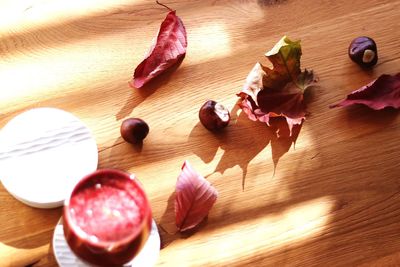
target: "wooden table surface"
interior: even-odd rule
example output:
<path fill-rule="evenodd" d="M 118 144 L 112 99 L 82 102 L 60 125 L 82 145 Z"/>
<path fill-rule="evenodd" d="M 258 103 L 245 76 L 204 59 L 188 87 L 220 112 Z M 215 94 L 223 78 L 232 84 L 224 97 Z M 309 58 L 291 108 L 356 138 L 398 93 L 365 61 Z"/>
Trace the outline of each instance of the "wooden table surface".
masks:
<path fill-rule="evenodd" d="M 130 88 L 128 84 L 134 69 L 142 60 L 167 12 L 153 1 L 137 0 L 94 0 L 88 1 L 32 0 L 16 1 L 8 0 L 0 3 L 0 128 L 16 115 L 33 107 L 56 107 L 70 112 L 79 117 L 91 130 L 98 144 L 100 168 L 116 168 L 136 174 L 142 182 L 150 200 L 155 219 L 159 226 L 163 245 L 157 266 L 365 266 L 400 265 L 400 114 L 394 110 L 372 111 L 363 107 L 329 109 L 328 105 L 342 99 L 347 94 L 384 73 L 393 74 L 400 71 L 400 0 L 332 0 L 318 1 L 310 0 L 164 1 L 182 18 L 188 33 L 188 52 L 181 65 L 140 90 Z M 236 107 L 237 96 L 249 71 L 283 35 L 302 40 L 302 67 L 312 68 L 320 77 L 319 86 L 313 90 L 308 106 L 309 114 L 293 147 L 289 138 L 278 139 L 265 124 L 250 121 Z M 61 215 L 61 208 L 46 210 L 31 208 L 17 201 L 0 185 L 0 266 L 21 266 L 35 262 L 34 266 L 56 266 L 51 246 L 53 230 Z M 195 169 L 209 180 L 219 192 L 219 197 L 206 222 L 192 235 L 175 234 L 173 203 L 176 179 L 185 160 L 189 160 Z M 204 129 L 198 119 L 198 109 L 208 98 L 219 101 L 232 110 L 232 122 L 222 134 L 215 135 Z M 346 52 L 350 41 L 360 35 L 372 36 L 378 44 L 379 62 L 373 70 L 366 72 L 350 61 Z M 149 122 L 150 132 L 141 148 L 125 143 L 120 136 L 119 129 L 122 120 L 129 117 L 139 117 Z"/>

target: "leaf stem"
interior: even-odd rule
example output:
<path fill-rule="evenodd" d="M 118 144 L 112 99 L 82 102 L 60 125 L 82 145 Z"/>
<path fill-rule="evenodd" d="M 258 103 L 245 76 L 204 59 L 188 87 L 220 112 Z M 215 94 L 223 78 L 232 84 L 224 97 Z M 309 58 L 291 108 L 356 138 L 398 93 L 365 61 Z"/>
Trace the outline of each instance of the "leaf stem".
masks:
<path fill-rule="evenodd" d="M 171 9 L 171 8 L 164 4 L 159 2 L 160 1 L 156 0 L 156 2 L 157 4 L 166 8 L 171 11 L 175 11 Z"/>

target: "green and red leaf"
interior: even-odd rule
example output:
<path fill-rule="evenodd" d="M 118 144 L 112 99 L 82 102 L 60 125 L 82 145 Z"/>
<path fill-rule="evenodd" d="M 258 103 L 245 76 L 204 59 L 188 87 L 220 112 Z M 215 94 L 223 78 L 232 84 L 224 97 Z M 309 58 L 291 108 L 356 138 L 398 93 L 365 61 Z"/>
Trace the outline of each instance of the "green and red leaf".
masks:
<path fill-rule="evenodd" d="M 268 52 L 265 55 L 274 67 L 269 68 L 259 63 L 255 65 L 247 77 L 245 84 L 242 90 L 238 95 L 240 98 L 239 105 L 252 121 L 258 120 L 264 122 L 268 125 L 271 117 L 285 117 L 290 130 L 297 124 L 301 124 L 306 115 L 306 106 L 303 95 L 306 89 L 315 84 L 317 79 L 312 70 L 307 70 L 301 71 L 300 64 L 300 59 L 302 54 L 300 41 L 291 41 L 285 36 Z"/>

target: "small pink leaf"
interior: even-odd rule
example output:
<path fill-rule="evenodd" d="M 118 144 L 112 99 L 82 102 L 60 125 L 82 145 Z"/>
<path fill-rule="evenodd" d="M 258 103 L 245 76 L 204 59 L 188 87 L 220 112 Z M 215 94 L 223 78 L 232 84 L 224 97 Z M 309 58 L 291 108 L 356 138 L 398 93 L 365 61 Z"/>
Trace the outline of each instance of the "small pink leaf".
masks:
<path fill-rule="evenodd" d="M 191 166 L 187 160 L 182 166 L 182 170 L 178 178 L 176 185 L 175 211 L 176 221 L 176 225 L 180 231 L 185 231 L 193 228 L 203 221 L 216 201 L 218 194 L 216 189 L 203 177 L 197 173 Z"/>
<path fill-rule="evenodd" d="M 159 30 L 156 41 L 152 46 L 148 54 L 142 62 L 136 67 L 133 78 L 133 87 L 139 88 L 155 77 L 162 73 L 173 65 L 185 55 L 187 46 L 187 37 L 185 28 L 181 19 L 177 16 L 175 11 L 170 11 L 162 23 Z"/>
<path fill-rule="evenodd" d="M 362 104 L 367 106 L 375 110 L 379 110 L 387 107 L 400 108 L 400 73 L 395 75 L 391 75 L 383 74 L 377 79 L 355 91 L 348 95 L 346 99 L 336 104 L 330 106 L 330 108 L 339 107 L 349 106 L 355 104 Z"/>

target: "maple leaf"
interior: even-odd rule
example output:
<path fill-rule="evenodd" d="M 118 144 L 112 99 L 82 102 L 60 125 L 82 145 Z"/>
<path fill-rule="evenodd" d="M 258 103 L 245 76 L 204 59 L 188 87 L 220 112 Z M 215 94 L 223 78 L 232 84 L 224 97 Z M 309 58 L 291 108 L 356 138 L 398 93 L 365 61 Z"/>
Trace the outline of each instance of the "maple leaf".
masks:
<path fill-rule="evenodd" d="M 239 105 L 251 120 L 258 120 L 264 122 L 268 125 L 271 117 L 284 116 L 291 132 L 294 125 L 301 124 L 306 114 L 306 108 L 303 95 L 306 89 L 315 84 L 317 79 L 312 70 L 307 70 L 301 71 L 300 66 L 300 59 L 302 55 L 300 41 L 291 41 L 285 35 L 270 51 L 265 54 L 274 67 L 271 69 L 259 63 L 256 64 L 248 75 L 245 83 L 241 92 L 237 94 L 240 98 Z"/>
<path fill-rule="evenodd" d="M 338 103 L 330 106 L 330 108 L 338 107 L 342 107 L 349 106 L 355 104 L 362 104 L 367 106 L 375 110 L 380 110 L 386 107 L 400 108 L 400 72 L 394 75 L 390 75 L 384 74 L 375 80 L 355 91 L 349 94 L 345 99 Z"/>
<path fill-rule="evenodd" d="M 182 167 L 182 170 L 178 178 L 176 185 L 175 210 L 175 215 L 176 225 L 181 232 L 189 230 L 197 226 L 205 218 L 216 201 L 218 194 L 216 189 L 203 177 L 196 172 L 191 166 L 188 161 L 185 161 Z"/>
<path fill-rule="evenodd" d="M 132 87 L 140 88 L 152 79 L 165 71 L 176 63 L 185 56 L 187 47 L 187 34 L 182 20 L 176 15 L 176 11 L 171 10 L 167 15 L 161 25 L 156 39 L 145 58 L 136 68 L 133 77 L 133 82 L 129 82 Z"/>

